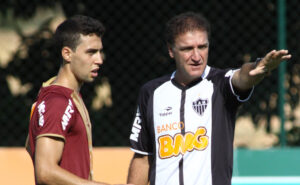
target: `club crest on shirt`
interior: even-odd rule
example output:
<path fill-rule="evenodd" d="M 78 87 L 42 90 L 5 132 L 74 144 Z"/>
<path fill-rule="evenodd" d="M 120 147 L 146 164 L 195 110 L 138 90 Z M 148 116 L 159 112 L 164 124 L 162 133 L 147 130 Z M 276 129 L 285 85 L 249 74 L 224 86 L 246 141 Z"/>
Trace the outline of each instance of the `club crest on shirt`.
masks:
<path fill-rule="evenodd" d="M 208 103 L 208 99 L 202 99 L 200 98 L 196 100 L 197 101 L 192 102 L 192 106 L 194 111 L 201 116 L 202 116 L 207 107 Z"/>

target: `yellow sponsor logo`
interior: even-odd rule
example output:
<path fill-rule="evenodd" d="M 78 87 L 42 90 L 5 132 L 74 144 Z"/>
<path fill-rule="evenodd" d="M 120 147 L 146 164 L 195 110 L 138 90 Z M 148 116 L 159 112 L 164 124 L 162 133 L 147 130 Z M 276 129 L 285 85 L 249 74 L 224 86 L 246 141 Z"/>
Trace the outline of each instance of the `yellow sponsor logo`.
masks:
<path fill-rule="evenodd" d="M 163 159 L 168 158 L 175 156 L 177 156 L 180 154 L 184 155 L 187 151 L 190 152 L 194 150 L 195 149 L 201 151 L 206 149 L 208 145 L 209 137 L 205 134 L 207 133 L 206 128 L 202 127 L 199 127 L 194 135 L 192 132 L 187 132 L 184 136 L 181 134 L 176 134 L 173 138 L 169 135 L 165 135 L 161 136 L 158 138 L 159 146 L 159 157 Z"/>

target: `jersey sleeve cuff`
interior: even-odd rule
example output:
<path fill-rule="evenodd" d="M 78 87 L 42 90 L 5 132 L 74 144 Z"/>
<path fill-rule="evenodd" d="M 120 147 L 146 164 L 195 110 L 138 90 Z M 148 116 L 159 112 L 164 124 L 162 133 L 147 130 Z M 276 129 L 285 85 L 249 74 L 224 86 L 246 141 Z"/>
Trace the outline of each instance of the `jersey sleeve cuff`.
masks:
<path fill-rule="evenodd" d="M 130 148 L 133 152 L 143 155 L 153 155 L 153 153 L 146 152 L 138 150 L 131 148 Z"/>
<path fill-rule="evenodd" d="M 61 135 L 57 134 L 47 133 L 43 134 L 41 134 L 36 137 L 36 139 L 43 137 L 51 137 L 63 139 L 65 142 L 65 137 Z"/>
<path fill-rule="evenodd" d="M 246 95 L 243 96 L 243 98 L 235 92 L 232 84 L 232 80 L 233 74 L 237 71 L 241 69 L 237 69 L 233 71 L 232 74 L 229 79 L 229 82 L 231 90 L 234 96 L 236 96 L 238 101 L 243 102 L 245 102 L 249 100 L 252 95 L 252 94 L 254 90 L 254 85 L 251 89 L 251 90 L 248 91 Z"/>

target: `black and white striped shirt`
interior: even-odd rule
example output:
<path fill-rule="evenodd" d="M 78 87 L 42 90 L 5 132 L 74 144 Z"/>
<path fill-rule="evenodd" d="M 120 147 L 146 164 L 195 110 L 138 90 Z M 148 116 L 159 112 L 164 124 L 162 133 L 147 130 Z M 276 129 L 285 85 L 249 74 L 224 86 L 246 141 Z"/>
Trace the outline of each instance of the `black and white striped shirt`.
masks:
<path fill-rule="evenodd" d="M 201 78 L 184 87 L 177 83 L 174 79 L 175 73 L 151 81 L 145 84 L 141 89 L 138 101 L 138 106 L 130 137 L 131 148 L 134 152 L 145 155 L 152 155 L 153 159 L 150 171 L 150 185 L 230 185 L 231 183 L 233 160 L 233 142 L 235 122 L 235 116 L 239 105 L 251 96 L 253 89 L 248 92 L 238 95 L 230 82 L 235 70 L 223 70 L 207 66 Z"/>

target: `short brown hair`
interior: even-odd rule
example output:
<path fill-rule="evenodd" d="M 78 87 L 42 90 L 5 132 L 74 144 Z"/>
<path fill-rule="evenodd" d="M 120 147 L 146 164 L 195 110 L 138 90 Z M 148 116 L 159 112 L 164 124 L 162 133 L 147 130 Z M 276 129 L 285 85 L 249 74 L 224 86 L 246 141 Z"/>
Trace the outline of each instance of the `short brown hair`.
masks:
<path fill-rule="evenodd" d="M 189 31 L 202 30 L 207 32 L 208 37 L 209 39 L 210 33 L 210 25 L 207 19 L 202 15 L 198 13 L 192 12 L 187 12 L 178 15 L 172 18 L 167 22 L 165 32 L 165 40 L 167 44 L 167 45 L 172 46 L 174 45 L 176 37 L 180 35 Z"/>
<path fill-rule="evenodd" d="M 101 22 L 91 17 L 82 15 L 76 15 L 66 20 L 58 26 L 55 32 L 54 37 L 54 41 L 56 46 L 56 50 L 61 51 L 62 48 L 66 46 L 72 48 L 70 49 L 75 50 L 79 42 L 80 36 L 80 34 L 84 35 L 95 34 L 99 37 L 101 38 L 105 32 L 105 28 Z"/>

